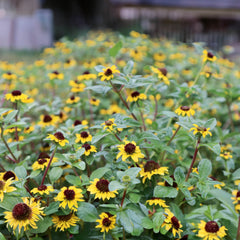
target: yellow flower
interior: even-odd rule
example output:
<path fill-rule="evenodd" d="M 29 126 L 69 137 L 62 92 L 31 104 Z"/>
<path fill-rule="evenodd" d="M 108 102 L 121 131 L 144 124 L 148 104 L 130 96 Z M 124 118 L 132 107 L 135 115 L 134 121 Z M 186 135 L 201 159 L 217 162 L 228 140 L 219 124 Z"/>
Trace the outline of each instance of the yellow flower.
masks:
<path fill-rule="evenodd" d="M 46 166 L 47 168 L 48 162 L 49 164 L 50 156 L 48 154 L 43 152 L 44 153 L 40 153 L 37 161 L 33 163 L 32 168 L 35 171 L 39 169 L 43 171 Z M 57 158 L 53 158 L 52 163 L 57 161 Z"/>
<path fill-rule="evenodd" d="M 158 175 L 165 176 L 163 175 L 168 174 L 168 167 L 160 167 L 160 165 L 156 162 L 152 160 L 149 160 L 144 166 L 142 169 L 141 167 L 140 176 L 144 178 L 142 180 L 144 184 L 147 177 L 150 180 L 153 175 Z"/>
<path fill-rule="evenodd" d="M 238 186 L 240 183 L 240 179 L 238 179 L 234 181 L 234 184 Z"/>
<path fill-rule="evenodd" d="M 154 53 L 153 55 L 153 59 L 156 61 L 160 61 L 161 62 L 165 60 L 166 59 L 166 55 L 162 53 Z"/>
<path fill-rule="evenodd" d="M 18 102 L 16 101 L 24 102 L 24 99 L 25 101 L 28 97 L 28 96 L 24 94 L 20 91 L 19 90 L 16 90 L 12 91 L 12 92 L 5 95 L 6 100 L 10 100 L 12 102 Z"/>
<path fill-rule="evenodd" d="M 85 153 L 84 151 L 85 156 L 89 156 L 91 153 L 92 152 L 97 152 L 96 147 L 87 143 L 85 143 L 79 148 L 77 149 L 79 150 L 83 148 L 85 148 Z"/>
<path fill-rule="evenodd" d="M 65 209 L 67 205 L 68 207 L 68 208 L 74 211 L 77 211 L 78 206 L 78 202 L 84 201 L 83 199 L 82 190 L 73 186 L 69 186 L 71 187 L 65 187 L 61 188 L 61 190 L 58 194 L 54 199 L 55 201 L 59 201 L 61 202 L 59 206 L 64 208 Z"/>
<path fill-rule="evenodd" d="M 197 167 L 193 168 L 192 167 L 192 172 L 198 174 L 199 174 L 198 169 Z"/>
<path fill-rule="evenodd" d="M 233 157 L 232 156 L 230 152 L 228 151 L 225 151 L 219 155 L 225 159 L 229 159 Z"/>
<path fill-rule="evenodd" d="M 97 75 L 95 74 L 90 73 L 89 71 L 85 71 L 82 75 L 78 75 L 77 77 L 77 81 L 78 79 L 79 81 L 92 79 L 93 80 L 97 78 Z"/>
<path fill-rule="evenodd" d="M 72 96 L 66 100 L 66 104 L 72 104 L 76 103 L 80 101 L 80 97 L 75 97 L 74 95 Z"/>
<path fill-rule="evenodd" d="M 5 181 L 3 180 L 0 180 L 0 201 L 2 202 L 4 197 L 4 193 L 7 193 L 15 191 L 16 189 L 15 187 L 9 186 L 12 184 L 13 180 L 10 178 Z"/>
<path fill-rule="evenodd" d="M 223 226 L 219 228 L 218 224 L 214 221 L 204 222 L 206 221 L 201 220 L 201 224 L 200 222 L 198 225 L 199 230 L 197 236 L 203 239 L 204 240 L 218 240 L 223 238 L 226 234 L 225 232 L 227 229 Z"/>
<path fill-rule="evenodd" d="M 74 59 L 67 59 L 64 63 L 64 68 L 68 68 L 73 67 L 76 65 L 76 60 Z"/>
<path fill-rule="evenodd" d="M 164 214 L 166 217 L 162 225 L 160 226 L 163 227 L 168 231 L 172 228 L 172 232 L 174 237 L 176 237 L 176 234 L 178 234 L 178 237 L 181 237 L 181 232 L 183 232 L 184 231 L 180 228 L 182 228 L 182 224 L 181 223 L 174 215 L 170 210 L 166 208 L 165 210 L 166 214 Z"/>
<path fill-rule="evenodd" d="M 99 179 L 97 178 L 92 181 L 91 180 L 91 184 L 88 188 L 87 191 L 91 192 L 89 193 L 91 194 L 95 194 L 95 199 L 103 199 L 103 200 L 112 198 L 116 197 L 116 194 L 119 193 L 115 190 L 110 192 L 108 187 L 110 182 L 108 180 L 104 179 Z"/>
<path fill-rule="evenodd" d="M 53 71 L 53 72 L 48 74 L 49 79 L 51 80 L 56 79 L 63 80 L 64 78 L 64 74 L 62 73 L 57 72 L 59 71 Z"/>
<path fill-rule="evenodd" d="M 193 133 L 195 136 L 198 132 L 199 133 L 203 136 L 204 139 L 206 135 L 208 135 L 212 136 L 212 133 L 208 130 L 210 130 L 210 128 L 200 127 L 196 124 L 193 124 L 193 126 L 195 126 L 188 131 L 193 131 Z"/>
<path fill-rule="evenodd" d="M 86 120 L 75 120 L 73 126 L 75 127 L 79 125 L 88 125 L 88 121 Z"/>
<path fill-rule="evenodd" d="M 49 139 L 56 142 L 57 144 L 58 142 L 60 146 L 65 146 L 66 143 L 68 143 L 70 142 L 66 139 L 65 139 L 64 135 L 60 132 L 56 132 L 54 135 L 50 134 L 48 135 L 47 139 Z"/>
<path fill-rule="evenodd" d="M 168 208 L 170 206 L 166 205 L 166 204 L 165 200 L 159 199 L 161 198 L 153 197 L 151 199 L 146 201 L 146 203 L 150 205 L 150 206 L 155 205 L 155 206 L 159 205 L 159 206 L 164 208 Z"/>
<path fill-rule="evenodd" d="M 17 79 L 17 75 L 14 74 L 10 72 L 8 72 L 3 74 L 2 73 L 2 78 L 8 80 L 16 80 Z"/>
<path fill-rule="evenodd" d="M 98 76 L 101 76 L 101 81 L 107 80 L 111 80 L 114 76 L 115 73 L 120 73 L 119 70 L 115 69 L 118 68 L 114 65 L 110 67 L 108 67 L 102 70 L 102 72 L 98 73 Z"/>
<path fill-rule="evenodd" d="M 109 119 L 100 125 L 103 125 L 105 127 L 102 129 L 106 130 L 106 128 L 108 132 L 110 132 L 114 131 L 113 127 L 116 126 L 118 126 L 114 123 L 115 119 L 114 118 L 110 118 L 112 119 Z"/>
<path fill-rule="evenodd" d="M 4 212 L 6 221 L 5 222 L 12 227 L 14 231 L 18 228 L 19 234 L 23 228 L 24 232 L 25 231 L 29 229 L 29 226 L 35 229 L 39 228 L 37 227 L 36 222 L 42 218 L 41 215 L 43 215 L 43 208 L 40 207 L 40 203 L 36 201 L 35 200 L 34 198 L 30 198 L 24 197 L 23 199 L 22 197 L 23 203 L 19 203 L 15 205 L 11 211 Z"/>
<path fill-rule="evenodd" d="M 77 140 L 76 138 L 75 143 L 79 143 L 77 142 L 81 141 L 81 143 L 90 142 L 92 139 L 92 135 L 85 131 L 83 131 L 79 134 L 76 134 Z"/>
<path fill-rule="evenodd" d="M 184 116 L 187 115 L 189 117 L 194 115 L 195 113 L 195 111 L 191 108 L 187 106 L 180 106 L 182 107 L 178 107 L 175 111 L 175 113 L 178 113 L 176 114 Z"/>
<path fill-rule="evenodd" d="M 145 54 L 145 53 L 137 49 L 131 49 L 130 52 L 130 56 L 136 61 L 142 61 Z"/>
<path fill-rule="evenodd" d="M 115 228 L 116 218 L 117 217 L 113 215 L 107 212 L 106 212 L 99 214 L 100 219 L 97 219 L 96 222 L 100 223 L 94 228 L 101 228 L 101 232 L 106 232 L 104 231 L 108 232 L 110 230 L 111 230 Z"/>
<path fill-rule="evenodd" d="M 60 231 L 64 231 L 66 229 L 71 228 L 69 227 L 74 226 L 81 220 L 73 213 L 71 213 L 67 215 L 53 215 L 52 217 L 52 221 L 56 230 L 60 229 Z"/>
<path fill-rule="evenodd" d="M 40 67 L 45 65 L 45 61 L 43 60 L 37 60 L 34 62 L 35 66 Z"/>
<path fill-rule="evenodd" d="M 52 126 L 53 126 L 59 121 L 59 117 L 58 117 L 54 115 L 44 114 L 46 115 L 41 115 L 40 118 L 40 122 L 38 122 L 39 125 L 43 127 Z"/>
<path fill-rule="evenodd" d="M 233 190 L 232 193 L 233 197 L 230 198 L 233 200 L 233 204 L 235 205 L 235 209 L 237 213 L 239 212 L 240 208 L 240 191 L 236 190 Z"/>
<path fill-rule="evenodd" d="M 203 61 L 204 63 L 208 61 L 213 62 L 217 60 L 216 56 L 215 56 L 210 52 L 206 51 L 208 50 L 203 50 L 203 56 L 202 54 Z"/>
<path fill-rule="evenodd" d="M 9 179 L 13 180 L 18 181 L 18 177 L 16 175 L 13 171 L 7 171 L 5 172 L 1 172 L 0 175 L 0 180 L 7 181 Z"/>
<path fill-rule="evenodd" d="M 131 141 L 133 142 L 127 141 L 125 139 L 124 144 L 120 145 L 118 145 L 118 150 L 120 151 L 117 156 L 116 158 L 118 159 L 118 158 L 122 157 L 122 161 L 126 161 L 126 160 L 129 156 L 134 162 L 138 162 L 139 157 L 140 158 L 144 158 L 144 154 L 142 154 L 140 149 L 139 146 L 138 147 L 134 141 Z"/>
<path fill-rule="evenodd" d="M 89 101 L 91 105 L 99 106 L 100 102 L 100 100 L 95 98 L 91 98 L 90 101 Z"/>
<path fill-rule="evenodd" d="M 139 99 L 143 100 L 147 99 L 147 96 L 145 94 L 141 93 L 137 92 L 139 91 L 135 91 L 133 92 L 128 96 L 127 101 L 131 102 L 135 102 L 139 100 Z"/>
<path fill-rule="evenodd" d="M 153 72 L 153 73 L 157 74 L 157 75 L 160 80 L 164 80 L 163 81 L 166 85 L 170 85 L 170 82 L 168 78 L 168 73 L 166 68 L 162 68 L 158 69 L 154 67 L 151 67 L 151 69 Z"/>
<path fill-rule="evenodd" d="M 37 193 L 41 195 L 48 195 L 55 190 L 53 188 L 52 186 L 40 185 L 39 187 L 35 188 L 34 188 L 30 191 L 34 194 L 38 194 Z"/>

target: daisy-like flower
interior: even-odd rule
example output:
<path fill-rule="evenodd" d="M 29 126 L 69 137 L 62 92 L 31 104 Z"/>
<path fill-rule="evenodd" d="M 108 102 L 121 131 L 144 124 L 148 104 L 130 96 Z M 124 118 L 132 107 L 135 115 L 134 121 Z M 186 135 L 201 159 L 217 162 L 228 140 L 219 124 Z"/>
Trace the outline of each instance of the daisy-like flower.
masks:
<path fill-rule="evenodd" d="M 68 207 L 68 208 L 74 211 L 77 211 L 78 206 L 78 202 L 84 201 L 83 199 L 82 190 L 73 186 L 69 186 L 71 187 L 65 187 L 61 188 L 61 190 L 58 194 L 54 199 L 56 200 L 54 201 L 59 201 L 61 202 L 59 206 L 64 208 L 65 209 L 67 205 Z"/>
<path fill-rule="evenodd" d="M 169 209 L 165 209 L 166 214 L 164 214 L 166 217 L 162 225 L 160 226 L 163 227 L 164 227 L 168 232 L 171 228 L 172 230 L 173 235 L 175 238 L 177 233 L 179 238 L 180 236 L 181 238 L 181 232 L 183 232 L 184 231 L 180 228 L 182 228 L 182 224 L 181 223 L 177 218 Z"/>
<path fill-rule="evenodd" d="M 34 131 L 34 127 L 32 126 L 30 126 L 26 128 L 25 127 L 24 132 L 26 134 L 28 134 Z"/>
<path fill-rule="evenodd" d="M 128 96 L 127 101 L 131 102 L 135 102 L 139 100 L 140 98 L 140 100 L 144 100 L 148 98 L 147 97 L 145 94 L 141 93 L 137 92 L 139 91 L 135 91 L 133 92 Z"/>
<path fill-rule="evenodd" d="M 162 62 L 166 59 L 166 55 L 162 53 L 155 53 L 154 55 L 153 53 L 153 58 L 155 61 L 159 61 Z"/>
<path fill-rule="evenodd" d="M 231 152 L 227 151 L 225 151 L 219 155 L 225 159 L 229 159 L 232 158 Z"/>
<path fill-rule="evenodd" d="M 170 82 L 167 75 L 168 75 L 167 69 L 165 68 L 160 68 L 160 69 L 153 67 L 151 67 L 151 69 L 156 75 L 157 73 L 158 78 L 163 81 L 166 85 L 170 85 Z"/>
<path fill-rule="evenodd" d="M 237 213 L 239 212 L 240 208 L 240 191 L 236 190 L 233 190 L 232 193 L 233 197 L 231 198 L 233 201 L 234 206 L 235 204 L 235 209 Z"/>
<path fill-rule="evenodd" d="M 203 50 L 203 53 L 202 58 L 204 63 L 208 61 L 213 62 L 217 60 L 217 57 L 212 54 L 213 53 L 206 51 L 208 50 Z"/>
<path fill-rule="evenodd" d="M 84 83 L 79 82 L 79 80 L 71 80 L 69 83 L 70 86 L 72 87 L 71 92 L 75 93 L 78 92 L 83 92 L 86 86 Z"/>
<path fill-rule="evenodd" d="M 43 208 L 40 207 L 40 202 L 36 202 L 34 198 L 30 198 L 24 197 L 23 199 L 22 197 L 23 203 L 19 203 L 15 205 L 11 211 L 4 212 L 6 221 L 5 222 L 12 227 L 14 231 L 18 228 L 19 234 L 23 228 L 24 232 L 25 231 L 29 229 L 29 227 L 31 227 L 35 229 L 37 229 L 37 227 L 36 222 L 41 219 L 41 215 L 43 215 Z"/>
<path fill-rule="evenodd" d="M 2 78 L 8 80 L 16 80 L 17 79 L 17 75 L 12 73 L 13 72 L 8 72 L 3 74 L 2 73 Z"/>
<path fill-rule="evenodd" d="M 116 220 L 116 216 L 113 215 L 107 212 L 104 212 L 99 215 L 100 219 L 97 219 L 96 222 L 100 223 L 94 228 L 101 228 L 101 232 L 108 232 L 108 231 L 113 229 L 115 228 Z"/>
<path fill-rule="evenodd" d="M 95 98 L 91 98 L 89 102 L 90 102 L 90 104 L 95 106 L 99 106 L 100 102 L 100 100 Z"/>
<path fill-rule="evenodd" d="M 219 227 L 219 225 L 214 221 L 210 221 L 206 222 L 202 220 L 201 221 L 198 225 L 199 230 L 197 236 L 205 240 L 217 240 L 222 239 L 225 235 L 226 237 L 226 233 L 225 231 L 227 230 L 225 226 Z"/>
<path fill-rule="evenodd" d="M 165 200 L 159 199 L 161 198 L 153 197 L 152 198 L 146 201 L 146 203 L 150 205 L 150 206 L 154 205 L 157 206 L 157 205 L 164 208 L 169 208 L 168 204 L 167 206 Z"/>
<path fill-rule="evenodd" d="M 13 171 L 8 171 L 0 173 L 0 180 L 7 181 L 9 179 L 17 181 L 18 179 L 16 175 Z"/>
<path fill-rule="evenodd" d="M 12 102 L 18 102 L 16 101 L 24 102 L 24 99 L 25 101 L 28 97 L 28 96 L 24 94 L 19 90 L 16 90 L 12 91 L 12 92 L 5 95 L 6 100 L 10 100 Z"/>
<path fill-rule="evenodd" d="M 106 128 L 108 132 L 110 132 L 114 131 L 113 127 L 116 126 L 118 126 L 114 123 L 115 119 L 114 118 L 110 118 L 112 119 L 109 119 L 100 125 L 103 125 L 105 127 L 102 129 L 106 130 Z"/>
<path fill-rule="evenodd" d="M 64 68 L 68 68 L 73 67 L 76 65 L 76 60 L 74 59 L 67 59 L 64 63 Z"/>
<path fill-rule="evenodd" d="M 62 73 L 57 72 L 59 71 L 53 71 L 53 72 L 48 74 L 49 79 L 51 80 L 56 79 L 63 80 L 64 78 L 64 74 Z"/>
<path fill-rule="evenodd" d="M 87 80 L 92 79 L 93 80 L 97 78 L 97 75 L 95 74 L 90 73 L 89 71 L 85 71 L 82 75 L 77 76 L 77 79 L 81 81 L 83 80 Z"/>
<path fill-rule="evenodd" d="M 101 71 L 103 72 L 98 73 L 98 76 L 101 76 L 101 81 L 107 80 L 111 80 L 114 76 L 114 74 L 119 73 L 120 73 L 118 69 L 117 71 L 117 67 L 115 65 L 111 65 L 113 66 L 105 68 Z"/>
<path fill-rule="evenodd" d="M 0 200 L 2 203 L 4 196 L 4 194 L 7 193 L 15 191 L 17 189 L 14 187 L 10 186 L 12 183 L 13 181 L 10 177 L 9 179 L 5 181 L 1 180 L 0 181 Z"/>
<path fill-rule="evenodd" d="M 88 125 L 88 121 L 86 120 L 75 120 L 73 124 L 74 128 L 75 127 L 79 125 Z"/>
<path fill-rule="evenodd" d="M 40 122 L 38 122 L 39 125 L 43 127 L 52 126 L 54 126 L 58 121 L 59 119 L 60 118 L 54 115 L 50 115 L 46 114 L 47 115 L 41 115 L 40 118 Z"/>
<path fill-rule="evenodd" d="M 66 139 L 65 139 L 64 135 L 60 132 L 56 132 L 54 135 L 50 134 L 48 135 L 47 139 L 49 139 L 56 142 L 57 143 L 61 146 L 65 146 L 66 143 L 68 143 L 70 142 Z"/>
<path fill-rule="evenodd" d="M 176 113 L 179 115 L 185 116 L 186 115 L 189 117 L 194 115 L 195 113 L 195 111 L 189 107 L 187 106 L 182 106 L 178 108 L 175 110 L 175 114 Z"/>
<path fill-rule="evenodd" d="M 72 226 L 76 226 L 77 222 L 81 221 L 80 220 L 74 213 L 71 213 L 67 215 L 53 215 L 52 217 L 52 221 L 56 230 L 64 231 L 66 229 L 70 228 Z"/>
<path fill-rule="evenodd" d="M 77 103 L 80 101 L 80 97 L 75 97 L 74 95 L 72 96 L 66 100 L 67 105 L 68 104 L 72 104 Z"/>
<path fill-rule="evenodd" d="M 116 194 L 119 193 L 115 190 L 110 192 L 108 187 L 110 182 L 108 180 L 104 179 L 99 179 L 97 178 L 93 180 L 95 181 L 91 181 L 91 185 L 88 187 L 87 191 L 91 192 L 89 193 L 91 194 L 95 194 L 95 199 L 104 199 L 102 200 L 108 199 L 116 197 Z"/>
<path fill-rule="evenodd" d="M 35 194 L 46 195 L 48 195 L 55 190 L 53 188 L 52 186 L 40 185 L 39 187 L 35 188 L 34 188 L 30 191 Z"/>
<path fill-rule="evenodd" d="M 75 141 L 75 143 L 77 143 L 81 141 L 81 143 L 90 142 L 92 139 L 92 135 L 85 131 L 83 131 L 79 134 L 76 134 L 76 138 L 77 137 Z"/>
<path fill-rule="evenodd" d="M 129 141 L 124 141 L 124 144 L 120 145 L 118 145 L 118 150 L 120 151 L 117 156 L 116 158 L 118 159 L 118 158 L 122 157 L 122 160 L 125 161 L 128 157 L 132 157 L 131 158 L 134 162 L 138 162 L 139 157 L 140 158 L 144 158 L 144 154 L 142 154 L 140 149 L 133 140 L 132 142 Z"/>
<path fill-rule="evenodd" d="M 168 167 L 160 167 L 160 165 L 156 162 L 152 160 L 148 161 L 147 161 L 143 168 L 142 168 L 140 172 L 140 176 L 144 178 L 142 180 L 144 184 L 145 182 L 145 181 L 148 177 L 149 181 L 153 175 L 158 175 L 165 176 L 163 175 L 168 174 Z"/>
<path fill-rule="evenodd" d="M 206 135 L 208 135 L 212 136 L 212 134 L 209 130 L 211 129 L 209 128 L 201 127 L 196 124 L 193 124 L 193 126 L 195 126 L 188 131 L 193 131 L 193 133 L 195 136 L 198 132 L 199 133 L 203 136 L 204 139 Z"/>
<path fill-rule="evenodd" d="M 82 149 L 80 148 L 85 148 L 85 153 L 84 151 L 85 156 L 89 156 L 91 153 L 92 152 L 97 152 L 96 147 L 87 143 L 84 143 L 78 150 Z"/>

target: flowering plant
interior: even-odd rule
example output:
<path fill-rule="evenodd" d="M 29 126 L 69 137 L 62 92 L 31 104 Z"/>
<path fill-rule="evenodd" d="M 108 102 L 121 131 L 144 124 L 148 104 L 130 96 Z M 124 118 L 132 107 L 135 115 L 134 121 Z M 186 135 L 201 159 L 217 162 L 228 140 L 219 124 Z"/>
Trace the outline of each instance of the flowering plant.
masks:
<path fill-rule="evenodd" d="M 240 73 L 235 64 L 198 44 L 187 45 L 174 43 L 167 40 L 152 39 L 146 35 L 132 31 L 129 36 L 123 37 L 113 33 L 90 32 L 87 37 L 72 41 L 65 40 L 55 43 L 55 47 L 45 49 L 42 57 L 31 64 L 0 62 L 1 85 L 0 114 L 0 239 L 58 239 L 61 235 L 66 239 L 202 239 L 207 240 L 230 239 L 240 240 L 239 210 L 240 206 L 240 165 L 238 159 L 240 154 L 239 141 Z"/>

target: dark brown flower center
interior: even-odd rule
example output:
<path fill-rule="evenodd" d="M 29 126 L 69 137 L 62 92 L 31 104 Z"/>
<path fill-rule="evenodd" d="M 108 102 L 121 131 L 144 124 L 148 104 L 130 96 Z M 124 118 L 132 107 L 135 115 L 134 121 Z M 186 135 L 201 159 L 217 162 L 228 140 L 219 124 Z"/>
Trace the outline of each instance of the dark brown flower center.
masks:
<path fill-rule="evenodd" d="M 66 61 L 67 65 L 68 64 L 72 61 L 69 59 L 67 60 Z"/>
<path fill-rule="evenodd" d="M 132 95 L 130 96 L 135 97 L 137 97 L 141 94 L 137 91 L 134 92 L 130 94 Z"/>
<path fill-rule="evenodd" d="M 41 159 L 36 160 L 38 161 L 38 164 L 42 165 L 47 162 L 47 160 L 43 158 Z"/>
<path fill-rule="evenodd" d="M 43 191 L 47 189 L 47 186 L 45 185 L 40 185 L 38 188 L 39 191 Z"/>
<path fill-rule="evenodd" d="M 91 101 L 96 102 L 96 99 L 94 98 L 91 99 L 93 100 Z"/>
<path fill-rule="evenodd" d="M 71 96 L 70 98 L 71 100 L 75 100 L 75 96 Z"/>
<path fill-rule="evenodd" d="M 52 121 L 52 117 L 49 115 L 44 115 L 43 120 L 43 122 L 51 122 Z"/>
<path fill-rule="evenodd" d="M 82 147 L 84 147 L 86 151 L 90 150 L 91 148 L 91 146 L 87 143 L 83 144 Z"/>
<path fill-rule="evenodd" d="M 189 111 L 190 109 L 190 107 L 186 106 L 181 106 L 180 109 L 184 111 Z"/>
<path fill-rule="evenodd" d="M 12 211 L 12 216 L 17 220 L 26 220 L 30 218 L 32 213 L 32 210 L 31 209 L 27 204 L 23 203 L 19 203 L 15 205 Z"/>
<path fill-rule="evenodd" d="M 0 191 L 2 191 L 4 189 L 5 183 L 4 181 L 0 181 Z"/>
<path fill-rule="evenodd" d="M 43 152 L 42 151 L 39 155 L 38 159 L 43 158 L 50 158 L 50 157 L 47 153 Z"/>
<path fill-rule="evenodd" d="M 60 74 L 59 73 L 58 71 L 53 71 L 52 73 L 56 75 Z"/>
<path fill-rule="evenodd" d="M 109 192 L 109 187 L 108 189 L 109 181 L 105 179 L 100 179 L 96 184 L 97 189 L 101 192 Z"/>
<path fill-rule="evenodd" d="M 174 215 L 171 219 L 171 222 L 173 226 L 175 229 L 179 229 L 180 225 L 179 221 L 178 220 Z"/>
<path fill-rule="evenodd" d="M 79 120 L 75 120 L 74 125 L 75 126 L 83 124 L 81 123 L 83 122 Z"/>
<path fill-rule="evenodd" d="M 209 58 L 213 58 L 215 56 L 210 52 L 208 52 L 207 57 Z"/>
<path fill-rule="evenodd" d="M 135 152 L 136 146 L 134 144 L 130 143 L 129 143 L 125 145 L 124 148 L 125 152 L 128 154 L 133 154 Z"/>
<path fill-rule="evenodd" d="M 237 198 L 240 197 L 240 191 L 238 191 L 236 195 Z"/>
<path fill-rule="evenodd" d="M 219 231 L 219 227 L 217 223 L 214 221 L 210 221 L 206 223 L 205 228 L 206 232 L 215 233 Z"/>
<path fill-rule="evenodd" d="M 73 200 L 75 198 L 75 194 L 74 190 L 66 189 L 64 192 L 64 194 L 67 200 Z"/>
<path fill-rule="evenodd" d="M 114 123 L 110 120 L 106 120 L 108 121 L 105 121 L 105 125 L 108 126 L 110 126 Z"/>
<path fill-rule="evenodd" d="M 13 90 L 15 91 L 12 91 L 12 95 L 15 96 L 20 96 L 22 94 L 21 91 L 17 90 Z"/>
<path fill-rule="evenodd" d="M 70 220 L 72 216 L 72 213 L 71 213 L 67 215 L 62 215 L 58 216 L 60 222 L 61 221 L 65 221 L 66 222 Z"/>
<path fill-rule="evenodd" d="M 63 116 L 63 112 L 60 112 L 59 115 L 59 116 L 62 120 Z"/>
<path fill-rule="evenodd" d="M 11 75 L 13 74 L 10 72 L 5 73 L 10 76 Z"/>
<path fill-rule="evenodd" d="M 83 72 L 84 76 L 86 74 L 90 74 L 90 72 L 88 71 Z"/>
<path fill-rule="evenodd" d="M 104 227 L 109 227 L 111 224 L 111 220 L 108 218 L 104 218 L 102 221 L 102 225 L 106 226 Z"/>
<path fill-rule="evenodd" d="M 14 180 L 16 179 L 16 178 L 15 174 L 11 171 L 7 171 L 3 176 L 3 180 L 6 181 L 11 178 Z"/>
<path fill-rule="evenodd" d="M 82 138 L 86 138 L 90 135 L 85 131 L 84 131 L 80 133 L 80 134 Z"/>
<path fill-rule="evenodd" d="M 168 72 L 166 68 L 161 68 L 159 69 L 164 76 L 166 76 Z"/>
<path fill-rule="evenodd" d="M 112 75 L 112 71 L 109 67 L 104 73 L 105 76 L 111 76 Z"/>
<path fill-rule="evenodd" d="M 65 139 L 64 135 L 60 132 L 57 132 L 53 135 L 59 140 L 64 140 Z"/>
<path fill-rule="evenodd" d="M 159 164 L 156 162 L 152 160 L 149 161 L 148 160 L 144 167 L 144 171 L 146 172 L 150 172 L 156 169 L 160 168 Z"/>

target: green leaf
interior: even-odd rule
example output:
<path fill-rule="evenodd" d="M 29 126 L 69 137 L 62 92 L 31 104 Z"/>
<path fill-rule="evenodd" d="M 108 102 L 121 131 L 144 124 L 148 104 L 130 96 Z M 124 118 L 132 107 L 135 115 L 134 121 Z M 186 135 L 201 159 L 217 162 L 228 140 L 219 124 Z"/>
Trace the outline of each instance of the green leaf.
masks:
<path fill-rule="evenodd" d="M 106 167 L 101 167 L 103 168 L 99 168 L 92 172 L 91 177 L 90 175 L 90 179 L 91 181 L 97 178 L 99 179 L 100 178 L 106 173 L 109 171 L 110 171 L 110 169 Z"/>
<path fill-rule="evenodd" d="M 123 45 L 121 41 L 118 41 L 109 51 L 109 55 L 113 57 L 117 57 L 116 56 L 121 48 L 122 48 L 122 44 Z"/>
<path fill-rule="evenodd" d="M 136 193 L 129 193 L 129 200 L 134 203 L 139 203 L 141 198 L 141 195 Z"/>
<path fill-rule="evenodd" d="M 202 159 L 199 164 L 198 166 L 198 170 L 200 178 L 203 179 L 207 178 L 211 173 L 212 171 L 212 166 L 211 162 L 207 159 Z"/>
<path fill-rule="evenodd" d="M 182 167 L 177 167 L 174 172 L 174 177 L 178 185 L 182 185 L 185 181 L 185 176 L 184 171 Z"/>
<path fill-rule="evenodd" d="M 233 172 L 232 177 L 233 180 L 240 179 L 240 168 L 238 169 L 237 170 Z"/>
<path fill-rule="evenodd" d="M 100 133 L 100 134 L 93 135 L 95 136 L 93 137 L 91 143 L 94 144 L 96 143 L 101 139 L 110 134 L 108 133 L 104 134 Z"/>
<path fill-rule="evenodd" d="M 126 211 L 122 211 L 118 213 L 118 215 L 120 222 L 123 227 L 128 233 L 132 233 L 133 231 L 133 229 L 134 225 L 132 221 L 129 217 Z"/>
<path fill-rule="evenodd" d="M 31 229 L 30 232 L 33 233 L 37 234 L 38 233 L 42 233 L 46 232 L 49 227 L 53 224 L 51 218 L 52 217 L 45 216 L 44 218 L 39 220 L 37 223 L 37 229 Z"/>
<path fill-rule="evenodd" d="M 63 172 L 63 169 L 59 167 L 54 167 L 54 169 L 53 167 L 49 173 L 50 181 L 53 183 L 60 178 Z"/>
<path fill-rule="evenodd" d="M 166 116 L 170 118 L 178 117 L 179 116 L 175 113 L 170 111 L 162 111 L 161 113 Z"/>
<path fill-rule="evenodd" d="M 160 186 L 156 186 L 154 189 L 154 197 L 165 198 L 174 198 L 176 197 L 178 193 L 177 189 L 176 189 L 172 187 Z"/>
<path fill-rule="evenodd" d="M 87 202 L 81 202 L 79 207 L 78 208 L 77 213 L 78 217 L 84 221 L 89 222 L 94 222 L 96 221 L 98 217 L 98 213 L 94 205 L 91 204 Z"/>
<path fill-rule="evenodd" d="M 126 65 L 123 69 L 124 74 L 126 74 L 126 75 L 131 73 L 133 69 L 134 65 L 134 63 L 131 59 L 130 61 L 128 61 Z"/>
<path fill-rule="evenodd" d="M 67 175 L 66 177 L 65 175 L 65 179 L 71 184 L 75 186 L 81 186 L 81 181 L 80 177 L 71 175 Z"/>
<path fill-rule="evenodd" d="M 203 143 L 199 144 L 199 147 L 204 146 L 208 148 L 214 152 L 215 154 L 220 155 L 221 152 L 221 148 L 219 143 L 206 143 L 202 144 Z"/>
<path fill-rule="evenodd" d="M 47 215 L 49 215 L 53 213 L 58 212 L 59 204 L 58 202 L 53 202 L 51 203 L 50 203 L 48 207 L 44 208 L 44 213 Z"/>
<path fill-rule="evenodd" d="M 216 126 L 217 122 L 218 121 L 214 118 L 207 120 L 204 125 L 207 129 L 208 128 L 212 129 Z"/>
<path fill-rule="evenodd" d="M 17 114 L 18 112 L 18 110 L 14 110 L 8 114 L 7 115 L 4 119 L 4 123 L 7 124 L 11 122 Z"/>
<path fill-rule="evenodd" d="M 153 216 L 153 230 L 156 234 L 157 233 L 160 231 L 161 226 L 164 221 L 165 218 L 163 213 L 161 210 L 160 212 L 156 212 Z"/>
<path fill-rule="evenodd" d="M 120 190 L 118 189 L 123 189 L 126 187 L 124 185 L 117 181 L 111 181 L 109 184 L 108 189 L 109 187 L 109 191 Z"/>
<path fill-rule="evenodd" d="M 21 166 L 17 166 L 19 167 L 16 167 L 14 171 L 17 176 L 17 177 L 21 179 L 22 178 L 23 179 L 27 176 L 27 172 L 25 168 L 26 167 Z"/>
<path fill-rule="evenodd" d="M 77 226 L 72 226 L 68 229 L 69 233 L 74 234 L 78 234 L 79 232 L 79 225 L 75 225 Z"/>
<path fill-rule="evenodd" d="M 111 91 L 111 87 L 110 87 L 103 85 L 96 85 L 94 86 L 86 87 L 85 90 L 86 90 L 88 89 L 100 94 L 104 94 L 105 95 L 110 89 Z"/>
<path fill-rule="evenodd" d="M 78 162 L 71 165 L 83 171 L 84 169 L 85 171 L 86 165 L 87 164 L 83 161 L 79 161 L 81 162 Z"/>
<path fill-rule="evenodd" d="M 0 231 L 0 240 L 6 240 L 6 239 L 2 233 Z"/>
<path fill-rule="evenodd" d="M 144 217 L 144 219 L 143 217 L 141 221 L 143 228 L 148 229 L 152 229 L 153 227 L 153 223 L 151 219 L 148 218 L 150 217 Z"/>

